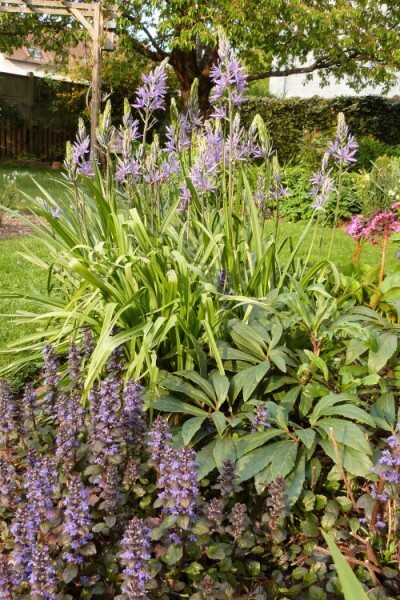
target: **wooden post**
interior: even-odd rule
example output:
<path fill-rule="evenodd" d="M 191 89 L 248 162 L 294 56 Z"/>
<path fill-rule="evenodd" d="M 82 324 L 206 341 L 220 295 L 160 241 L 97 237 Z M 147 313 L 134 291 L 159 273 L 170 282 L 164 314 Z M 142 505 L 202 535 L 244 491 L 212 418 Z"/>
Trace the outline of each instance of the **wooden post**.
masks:
<path fill-rule="evenodd" d="M 93 23 L 92 49 L 93 55 L 92 82 L 91 117 L 91 153 L 94 159 L 96 155 L 96 130 L 98 126 L 99 117 L 101 102 L 101 47 L 102 19 L 101 15 L 100 4 L 97 2 L 94 6 Z"/>

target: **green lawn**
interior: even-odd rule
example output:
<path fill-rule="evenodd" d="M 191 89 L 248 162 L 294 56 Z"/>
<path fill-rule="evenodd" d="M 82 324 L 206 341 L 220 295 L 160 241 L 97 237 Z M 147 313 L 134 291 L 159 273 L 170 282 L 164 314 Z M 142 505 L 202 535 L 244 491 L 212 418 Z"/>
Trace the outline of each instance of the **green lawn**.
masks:
<path fill-rule="evenodd" d="M 0 165 L 0 202 L 3 193 L 10 179 L 15 179 L 17 188 L 19 193 L 15 208 L 22 210 L 29 210 L 29 200 L 23 195 L 36 196 L 42 197 L 42 193 L 35 183 L 36 182 L 47 190 L 52 195 L 56 197 L 61 193 L 65 193 L 66 180 L 60 171 L 50 169 L 47 167 L 17 167 Z"/>

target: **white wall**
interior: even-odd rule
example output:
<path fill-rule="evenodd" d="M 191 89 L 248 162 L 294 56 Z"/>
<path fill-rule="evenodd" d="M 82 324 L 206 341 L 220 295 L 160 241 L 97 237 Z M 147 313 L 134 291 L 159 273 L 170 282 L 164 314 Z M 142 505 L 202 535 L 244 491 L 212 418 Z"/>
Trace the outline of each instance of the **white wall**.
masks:
<path fill-rule="evenodd" d="M 1 52 L 0 54 L 0 73 L 4 73 L 18 75 L 27 76 L 30 72 L 34 74 L 35 77 L 43 77 L 49 73 L 49 72 L 45 65 L 38 65 L 34 63 L 25 62 L 7 59 Z"/>
<path fill-rule="evenodd" d="M 397 84 L 387 93 L 383 95 L 381 87 L 368 86 L 360 92 L 355 91 L 347 85 L 345 79 L 338 83 L 333 81 L 330 85 L 323 87 L 320 86 L 320 82 L 317 74 L 314 75 L 313 79 L 305 84 L 306 75 L 299 74 L 297 75 L 291 75 L 287 77 L 274 77 L 269 79 L 269 88 L 270 92 L 278 97 L 295 97 L 308 98 L 314 96 L 318 96 L 328 98 L 339 96 L 382 95 L 392 97 L 400 94 L 400 77 L 397 78 Z"/>

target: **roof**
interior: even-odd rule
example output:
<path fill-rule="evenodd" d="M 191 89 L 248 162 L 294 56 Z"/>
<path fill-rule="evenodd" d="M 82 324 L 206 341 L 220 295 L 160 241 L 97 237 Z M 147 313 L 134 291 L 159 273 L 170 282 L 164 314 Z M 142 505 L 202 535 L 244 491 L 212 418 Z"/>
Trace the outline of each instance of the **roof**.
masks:
<path fill-rule="evenodd" d="M 45 50 L 39 47 L 32 42 L 32 45 L 28 45 L 24 47 L 16 49 L 10 53 L 4 54 L 7 59 L 15 61 L 29 63 L 39 65 L 53 65 L 56 61 L 56 52 Z M 88 44 L 83 41 L 79 41 L 76 47 L 71 47 L 69 53 L 69 57 L 85 59 L 90 57 L 90 48 Z"/>

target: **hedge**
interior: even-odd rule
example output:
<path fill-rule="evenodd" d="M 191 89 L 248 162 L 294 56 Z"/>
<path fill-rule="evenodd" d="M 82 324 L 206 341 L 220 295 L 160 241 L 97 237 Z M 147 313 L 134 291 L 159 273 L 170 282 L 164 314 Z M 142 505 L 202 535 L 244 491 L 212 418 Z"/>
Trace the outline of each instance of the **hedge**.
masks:
<path fill-rule="evenodd" d="M 342 97 L 326 99 L 315 96 L 308 99 L 294 98 L 286 99 L 252 98 L 242 105 L 241 113 L 243 126 L 248 127 L 256 113 L 260 114 L 266 123 L 279 157 L 281 161 L 286 161 L 298 156 L 304 131 L 314 131 L 331 136 L 334 130 L 339 112 L 344 113 L 351 132 L 359 139 L 368 136 L 387 144 L 392 145 L 400 144 L 400 101 L 378 96 Z"/>

